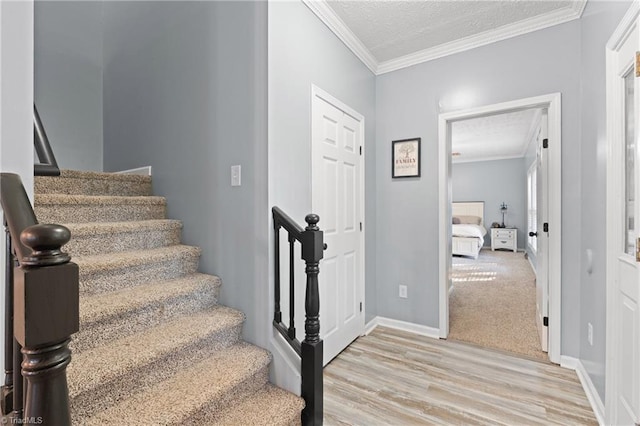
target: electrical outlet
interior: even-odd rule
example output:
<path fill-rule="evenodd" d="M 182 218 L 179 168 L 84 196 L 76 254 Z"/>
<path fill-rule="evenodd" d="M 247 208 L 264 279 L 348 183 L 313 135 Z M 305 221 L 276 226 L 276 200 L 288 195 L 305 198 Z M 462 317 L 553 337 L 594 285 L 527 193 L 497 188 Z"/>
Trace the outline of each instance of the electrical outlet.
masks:
<path fill-rule="evenodd" d="M 399 285 L 399 297 L 402 298 L 407 298 L 407 286 L 405 285 Z"/>
<path fill-rule="evenodd" d="M 592 347 L 593 345 L 593 327 L 592 323 L 589 322 L 588 325 L 588 342 Z"/>

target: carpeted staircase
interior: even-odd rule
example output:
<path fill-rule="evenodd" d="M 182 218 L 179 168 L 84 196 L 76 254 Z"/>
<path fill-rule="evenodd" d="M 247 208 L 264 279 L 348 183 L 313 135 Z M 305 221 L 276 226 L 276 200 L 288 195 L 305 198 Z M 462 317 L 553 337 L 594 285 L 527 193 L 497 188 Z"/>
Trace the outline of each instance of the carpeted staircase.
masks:
<path fill-rule="evenodd" d="M 165 219 L 166 199 L 151 195 L 151 178 L 147 176 L 70 171 L 63 171 L 61 177 L 37 177 L 35 184 L 35 210 L 39 223 L 64 223 L 71 231 L 73 239 L 63 248 L 80 267 L 80 330 L 72 339 L 72 358 L 68 374 L 73 423 L 77 425 L 117 424 L 140 425 L 196 424 L 201 425 L 282 425 L 299 424 L 304 402 L 299 398 L 268 383 L 268 371 L 271 355 L 265 350 L 242 341 L 241 335 L 244 313 L 216 304 L 221 281 L 218 277 L 197 273 L 200 249 L 179 244 L 182 226 L 179 221 Z"/>

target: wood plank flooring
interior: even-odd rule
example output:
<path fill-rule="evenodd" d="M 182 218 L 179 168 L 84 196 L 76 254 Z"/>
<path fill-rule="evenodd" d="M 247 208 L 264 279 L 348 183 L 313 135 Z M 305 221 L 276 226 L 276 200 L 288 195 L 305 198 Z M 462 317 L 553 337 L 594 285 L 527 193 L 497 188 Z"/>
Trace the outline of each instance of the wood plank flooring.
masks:
<path fill-rule="evenodd" d="M 324 369 L 324 424 L 329 425 L 412 425 L 598 425 L 576 373 L 552 364 L 458 342 L 438 340 L 378 326 L 370 335 L 358 339 Z"/>

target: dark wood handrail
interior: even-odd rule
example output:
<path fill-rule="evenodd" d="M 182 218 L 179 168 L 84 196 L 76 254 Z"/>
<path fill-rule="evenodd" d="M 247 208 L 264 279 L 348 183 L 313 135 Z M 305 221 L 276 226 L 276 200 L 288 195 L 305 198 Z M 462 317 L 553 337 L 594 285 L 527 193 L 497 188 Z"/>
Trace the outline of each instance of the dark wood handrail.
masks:
<path fill-rule="evenodd" d="M 323 420 L 323 343 L 319 335 L 320 331 L 319 310 L 320 306 L 318 282 L 319 264 L 326 246 L 323 242 L 323 233 L 318 227 L 319 217 L 314 214 L 310 214 L 305 217 L 307 227 L 303 229 L 278 207 L 272 207 L 275 236 L 274 234 L 274 315 L 273 324 L 276 329 L 301 358 L 301 395 L 305 402 L 305 407 L 302 413 L 301 420 L 303 425 L 321 425 Z M 305 262 L 306 283 L 305 292 L 305 339 L 300 343 L 296 338 L 296 331 L 294 321 L 295 282 L 294 277 L 294 245 L 297 240 L 301 245 L 301 257 Z M 280 239 L 279 232 L 281 228 L 288 232 L 289 252 L 289 315 L 289 326 L 283 324 L 280 306 Z"/>
<path fill-rule="evenodd" d="M 70 338 L 79 328 L 79 267 L 70 261 L 70 257 L 61 251 L 61 247 L 70 240 L 70 231 L 61 225 L 38 224 L 32 208 L 19 176 L 8 173 L 0 173 L 0 201 L 5 217 L 8 254 L 6 291 L 9 298 L 9 306 L 15 308 L 13 314 L 6 317 L 13 324 L 5 341 L 13 350 L 6 350 L 6 356 L 12 355 L 12 360 L 5 360 L 7 375 L 2 391 L 2 413 L 13 423 L 25 424 L 35 422 L 42 425 L 71 425 L 66 369 L 71 357 L 69 346 Z"/>
<path fill-rule="evenodd" d="M 33 113 L 34 121 L 34 147 L 40 163 L 34 164 L 34 174 L 37 176 L 60 176 L 60 170 L 53 152 L 47 135 L 35 104 L 34 105 Z"/>
<path fill-rule="evenodd" d="M 275 205 L 272 210 L 274 222 L 274 226 L 278 227 L 282 227 L 290 233 L 296 240 L 301 241 L 302 235 L 304 231 L 302 227 L 300 226 L 282 210 Z"/>
<path fill-rule="evenodd" d="M 12 240 L 13 247 L 16 253 L 18 261 L 24 257 L 30 255 L 31 250 L 20 241 L 20 236 L 23 230 L 38 223 L 34 212 L 26 192 L 18 175 L 10 173 L 2 173 L 0 176 L 0 200 L 5 218 Z"/>

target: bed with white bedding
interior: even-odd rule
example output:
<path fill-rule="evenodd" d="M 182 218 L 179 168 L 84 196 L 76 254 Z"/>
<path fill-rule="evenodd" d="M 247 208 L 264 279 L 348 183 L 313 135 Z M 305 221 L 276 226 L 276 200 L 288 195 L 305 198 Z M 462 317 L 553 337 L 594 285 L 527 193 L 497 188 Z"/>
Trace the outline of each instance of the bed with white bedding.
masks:
<path fill-rule="evenodd" d="M 468 256 L 477 259 L 480 250 L 484 244 L 484 238 L 487 233 L 483 223 L 484 211 L 484 202 L 453 202 L 452 207 L 452 255 Z"/>

